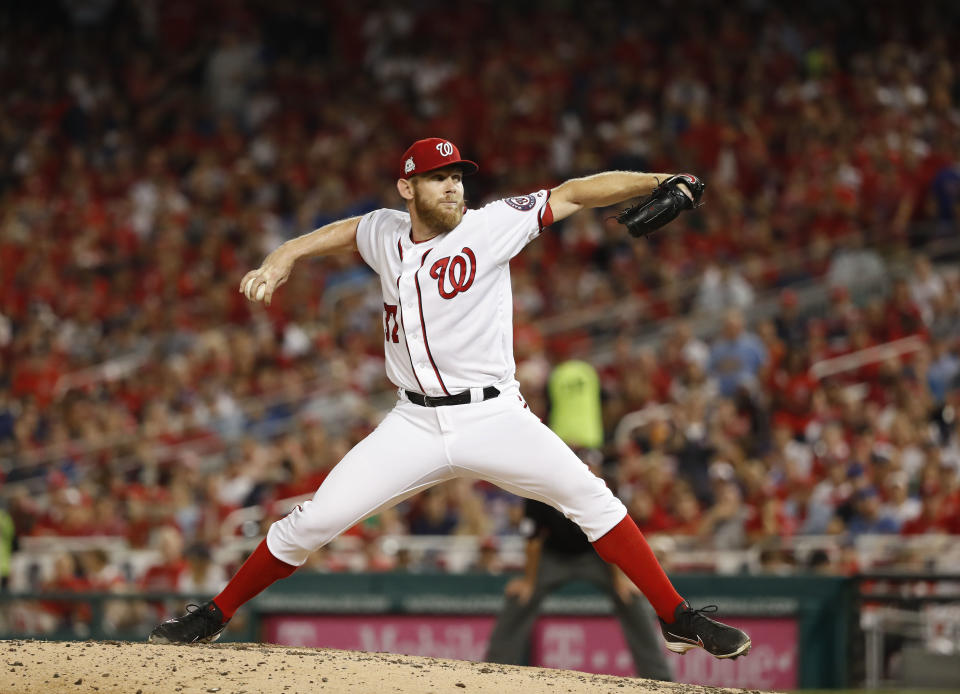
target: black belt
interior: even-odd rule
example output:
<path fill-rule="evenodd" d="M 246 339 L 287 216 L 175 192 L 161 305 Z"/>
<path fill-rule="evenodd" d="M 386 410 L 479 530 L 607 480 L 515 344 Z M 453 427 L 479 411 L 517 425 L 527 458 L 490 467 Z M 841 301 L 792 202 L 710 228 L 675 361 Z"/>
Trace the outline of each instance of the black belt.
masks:
<path fill-rule="evenodd" d="M 427 396 L 413 391 L 405 390 L 407 398 L 413 403 L 425 407 L 433 407 L 454 405 L 469 404 L 471 401 L 471 392 L 468 390 L 452 395 L 444 396 Z M 501 393 L 495 386 L 488 386 L 483 389 L 483 401 L 495 398 Z"/>

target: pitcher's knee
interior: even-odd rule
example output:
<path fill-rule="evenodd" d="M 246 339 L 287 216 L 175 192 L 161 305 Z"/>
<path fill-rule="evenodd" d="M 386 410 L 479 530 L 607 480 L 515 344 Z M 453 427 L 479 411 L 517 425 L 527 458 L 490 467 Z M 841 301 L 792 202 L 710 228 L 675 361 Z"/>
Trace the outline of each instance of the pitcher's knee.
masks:
<path fill-rule="evenodd" d="M 310 554 L 334 539 L 344 529 L 339 526 L 326 514 L 318 513 L 318 509 L 311 508 L 313 503 L 309 501 L 297 506 L 290 514 L 270 525 L 267 535 L 267 547 L 273 555 L 282 561 L 298 566 L 302 565 Z"/>
<path fill-rule="evenodd" d="M 590 498 L 570 509 L 569 518 L 579 525 L 590 542 L 594 542 L 615 527 L 627 514 L 627 510 L 623 503 L 614 494 L 610 494 Z"/>
<path fill-rule="evenodd" d="M 305 548 L 280 526 L 278 521 L 271 525 L 266 536 L 267 547 L 271 554 L 281 561 L 296 566 L 302 566 L 306 561 L 311 551 Z"/>

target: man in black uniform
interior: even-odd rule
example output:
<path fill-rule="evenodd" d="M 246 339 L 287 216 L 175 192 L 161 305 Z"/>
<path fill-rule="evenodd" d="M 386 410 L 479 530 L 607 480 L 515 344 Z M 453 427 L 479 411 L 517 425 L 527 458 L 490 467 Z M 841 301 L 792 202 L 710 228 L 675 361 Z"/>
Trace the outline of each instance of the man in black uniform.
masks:
<path fill-rule="evenodd" d="M 618 581 L 617 569 L 601 559 L 578 526 L 553 508 L 528 498 L 525 503 L 525 518 L 521 527 L 527 538 L 525 574 L 512 580 L 505 588 L 506 602 L 491 635 L 486 660 L 493 663 L 520 664 L 525 661 L 532 630 L 544 599 L 571 581 L 579 580 L 593 584 L 612 599 L 639 677 L 669 681 L 673 678 L 661 647 L 661 640 L 654 628 L 654 615 L 647 602 L 628 589 L 626 580 Z"/>

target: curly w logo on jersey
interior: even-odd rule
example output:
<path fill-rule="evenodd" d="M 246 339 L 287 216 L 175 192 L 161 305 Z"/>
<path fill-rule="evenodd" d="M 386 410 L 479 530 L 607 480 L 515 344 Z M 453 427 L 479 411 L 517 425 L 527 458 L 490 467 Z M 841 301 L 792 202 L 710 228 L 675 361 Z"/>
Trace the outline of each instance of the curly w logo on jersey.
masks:
<path fill-rule="evenodd" d="M 464 247 L 461 254 L 450 257 L 439 258 L 431 267 L 430 276 L 438 281 L 438 290 L 441 297 L 445 299 L 451 299 L 461 292 L 467 291 L 473 283 L 476 273 L 476 256 L 469 247 Z"/>

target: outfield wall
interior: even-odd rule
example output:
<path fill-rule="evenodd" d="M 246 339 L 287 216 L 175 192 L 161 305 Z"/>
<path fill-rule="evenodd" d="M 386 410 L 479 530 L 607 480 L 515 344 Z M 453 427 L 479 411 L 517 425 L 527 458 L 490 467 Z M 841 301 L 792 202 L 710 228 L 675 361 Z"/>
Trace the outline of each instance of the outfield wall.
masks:
<path fill-rule="evenodd" d="M 263 640 L 293 645 L 372 650 L 482 661 L 488 637 L 500 606 L 507 577 L 460 575 L 360 574 L 297 574 L 271 588 L 254 601 L 257 623 L 252 626 Z M 750 657 L 720 662 L 697 650 L 682 657 L 669 656 L 678 681 L 716 686 L 776 689 L 841 687 L 847 683 L 849 642 L 854 606 L 852 581 L 834 577 L 678 576 L 673 579 L 679 591 L 696 606 L 719 604 L 723 620 L 747 630 L 754 642 Z M 544 613 L 534 630 L 528 664 L 610 674 L 633 674 L 633 666 L 609 600 L 587 584 L 572 584 L 545 602 Z"/>

